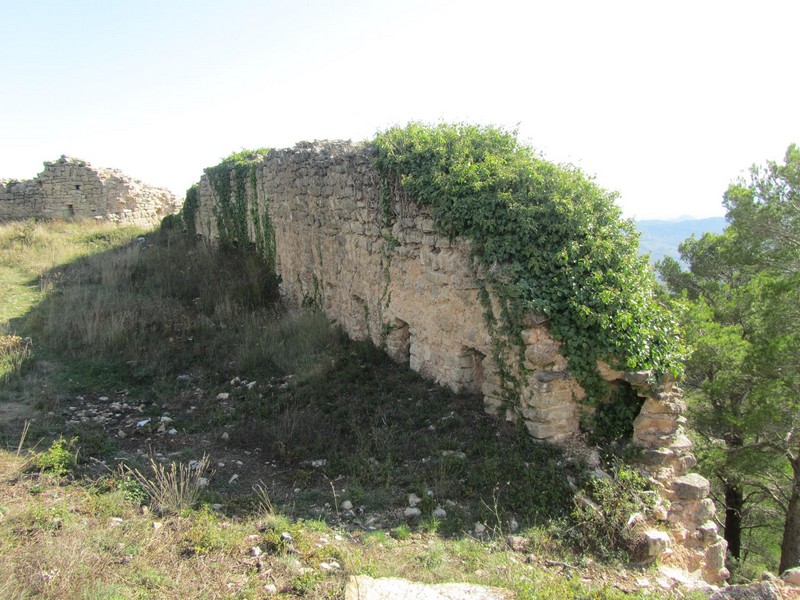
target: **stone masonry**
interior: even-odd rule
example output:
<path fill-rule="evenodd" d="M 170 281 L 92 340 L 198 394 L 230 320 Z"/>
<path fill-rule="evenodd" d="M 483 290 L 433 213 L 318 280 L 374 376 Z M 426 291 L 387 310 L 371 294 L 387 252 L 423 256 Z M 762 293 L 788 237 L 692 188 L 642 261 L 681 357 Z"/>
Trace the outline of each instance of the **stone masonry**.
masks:
<path fill-rule="evenodd" d="M 144 226 L 157 225 L 165 215 L 177 212 L 181 206 L 172 193 L 164 189 L 151 187 L 129 177 L 115 169 L 95 168 L 83 160 L 63 156 L 58 160 L 44 163 L 44 171 L 31 180 L 0 180 L 0 220 L 37 218 L 52 219 L 97 219 Z"/>
<path fill-rule="evenodd" d="M 392 198 L 392 219 L 387 223 L 381 206 L 379 178 L 370 163 L 370 146 L 340 142 L 314 142 L 268 153 L 257 167 L 255 181 L 258 212 L 268 211 L 275 232 L 276 264 L 283 296 L 294 302 L 313 302 L 354 339 L 368 339 L 386 350 L 391 357 L 454 391 L 481 394 L 487 411 L 510 420 L 521 420 L 534 438 L 559 443 L 577 436 L 584 392 L 567 368 L 567 361 L 559 352 L 560 343 L 549 334 L 545 317 L 529 315 L 523 335 L 524 349 L 522 369 L 515 358 L 507 362 L 522 382 L 511 401 L 505 400 L 486 310 L 480 298 L 486 275 L 470 257 L 468 241 L 440 235 L 427 211 L 397 193 Z M 683 431 L 681 391 L 669 383 L 655 387 L 648 384 L 648 373 L 624 373 L 600 364 L 602 375 L 613 385 L 631 386 L 646 401 L 634 424 L 634 442 L 642 451 L 642 466 L 667 501 L 660 518 L 682 552 L 674 552 L 667 543 L 658 543 L 656 554 L 680 563 L 712 583 L 726 578 L 724 541 L 716 533 L 713 504 L 708 497 L 708 482 L 687 472 L 695 463 L 690 444 Z M 210 240 L 218 238 L 214 216 L 215 194 L 205 174 L 199 184 L 199 204 L 195 223 L 198 234 Z M 251 221 L 251 239 L 255 230 Z"/>

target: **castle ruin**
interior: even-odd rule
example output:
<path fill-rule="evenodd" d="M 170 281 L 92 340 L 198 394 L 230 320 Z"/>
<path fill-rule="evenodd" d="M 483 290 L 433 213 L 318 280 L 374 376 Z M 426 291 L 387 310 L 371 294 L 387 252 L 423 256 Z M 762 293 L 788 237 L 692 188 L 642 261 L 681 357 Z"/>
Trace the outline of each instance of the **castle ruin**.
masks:
<path fill-rule="evenodd" d="M 508 401 L 498 363 L 481 290 L 485 290 L 486 274 L 472 257 L 468 240 L 440 234 L 428 209 L 395 192 L 390 199 L 393 223 L 387 227 L 378 174 L 372 165 L 370 145 L 345 142 L 314 142 L 269 152 L 255 163 L 253 176 L 244 182 L 249 205 L 242 208 L 248 240 L 258 245 L 267 221 L 274 236 L 274 258 L 283 296 L 293 303 L 314 303 L 353 339 L 369 339 L 397 361 L 456 391 L 480 394 L 489 413 L 523 423 L 534 438 L 560 443 L 579 436 L 581 417 L 588 409 L 580 402 L 584 392 L 571 373 L 543 315 L 528 314 L 522 334 L 521 364 L 516 373 L 523 381 L 513 403 Z M 614 386 L 637 394 L 644 403 L 633 424 L 633 442 L 640 452 L 640 464 L 669 506 L 658 516 L 669 533 L 653 532 L 650 553 L 669 557 L 672 546 L 680 546 L 682 566 L 698 573 L 708 582 L 718 582 L 729 576 L 724 566 L 726 543 L 718 536 L 708 481 L 688 471 L 696 464 L 684 428 L 682 392 L 669 381 L 653 384 L 647 372 L 622 372 L 600 363 L 600 374 Z M 212 241 L 220 238 L 217 221 L 219 204 L 235 205 L 234 197 L 219 198 L 207 174 L 201 178 L 191 213 L 183 208 L 198 235 Z M 231 169 L 230 194 L 236 188 Z"/>
<path fill-rule="evenodd" d="M 158 224 L 163 217 L 179 211 L 180 203 L 170 191 L 149 186 L 114 169 L 92 167 L 87 161 L 63 156 L 58 160 L 44 163 L 44 171 L 31 180 L 0 180 L 0 220 L 12 220 L 33 218 L 75 220 L 89 219 L 106 220 L 124 224 L 151 226 Z"/>

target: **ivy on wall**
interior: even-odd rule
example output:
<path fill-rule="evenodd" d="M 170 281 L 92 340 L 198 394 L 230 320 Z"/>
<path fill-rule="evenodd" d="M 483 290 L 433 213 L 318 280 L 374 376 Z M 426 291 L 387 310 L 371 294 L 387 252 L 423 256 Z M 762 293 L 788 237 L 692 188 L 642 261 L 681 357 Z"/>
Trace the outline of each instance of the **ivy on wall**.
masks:
<path fill-rule="evenodd" d="M 216 199 L 212 208 L 218 231 L 219 241 L 222 246 L 245 248 L 252 245 L 271 271 L 275 269 L 275 247 L 274 232 L 265 206 L 263 210 L 258 207 L 257 180 L 257 169 L 270 149 L 262 148 L 254 150 L 244 150 L 230 155 L 217 165 L 204 170 Z M 253 235 L 248 234 L 252 225 Z M 187 205 L 190 199 L 187 191 Z"/>
<path fill-rule="evenodd" d="M 655 299 L 655 280 L 646 260 L 638 254 L 638 238 L 631 223 L 622 219 L 614 194 L 596 185 L 577 168 L 549 163 L 518 142 L 515 134 L 497 128 L 468 125 L 410 125 L 380 133 L 374 141 L 376 152 L 374 163 L 385 191 L 400 189 L 413 201 L 430 207 L 438 229 L 450 237 L 463 236 L 471 240 L 474 257 L 486 268 L 488 285 L 501 306 L 500 323 L 493 326 L 507 340 L 519 345 L 527 314 L 545 315 L 552 335 L 561 342 L 570 370 L 587 393 L 587 402 L 595 404 L 608 395 L 608 385 L 597 370 L 598 358 L 624 370 L 652 370 L 655 376 L 679 373 L 681 353 L 672 317 Z M 520 353 L 519 368 L 524 371 Z"/>
<path fill-rule="evenodd" d="M 199 184 L 194 184 L 187 190 L 184 203 L 180 213 L 186 229 L 189 240 L 195 240 L 197 236 L 197 224 L 196 220 L 200 202 L 199 197 Z"/>

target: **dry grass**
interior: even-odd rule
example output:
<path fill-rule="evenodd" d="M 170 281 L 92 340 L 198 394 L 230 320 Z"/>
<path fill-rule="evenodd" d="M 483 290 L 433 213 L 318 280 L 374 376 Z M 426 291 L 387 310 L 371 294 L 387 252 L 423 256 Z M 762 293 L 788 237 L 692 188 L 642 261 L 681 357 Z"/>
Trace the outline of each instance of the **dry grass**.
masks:
<path fill-rule="evenodd" d="M 172 462 L 166 467 L 154 457 L 150 457 L 150 466 L 152 473 L 149 477 L 136 468 L 131 473 L 152 500 L 152 506 L 163 514 L 168 513 L 176 514 L 194 507 L 197 503 L 202 489 L 207 481 L 210 459 L 209 455 L 204 455 L 201 460 L 190 464 Z"/>
<path fill-rule="evenodd" d="M 545 557 L 516 553 L 494 539 L 487 542 L 469 538 L 446 540 L 432 534 L 411 534 L 397 540 L 383 532 L 351 532 L 331 528 L 318 521 L 291 521 L 270 510 L 272 518 L 266 525 L 258 514 L 248 517 L 227 517 L 203 507 L 164 517 L 144 510 L 115 486 L 68 484 L 32 473 L 18 473 L 13 483 L 1 481 L 2 515 L 0 519 L 0 598 L 252 598 L 341 598 L 348 576 L 358 574 L 403 577 L 427 583 L 458 581 L 505 587 L 514 591 L 520 599 L 621 598 L 626 596 L 617 588 L 634 589 L 632 577 L 611 569 L 595 568 L 583 578 L 567 578 L 560 567 L 547 567 Z M 678 594 L 653 593 L 649 597 L 686 597 Z M 3 460 L 17 460 L 13 453 L 0 454 Z"/>
<path fill-rule="evenodd" d="M 568 466 L 550 449 L 488 419 L 468 398 L 456 397 L 405 371 L 365 344 L 346 344 L 319 313 L 288 313 L 275 304 L 275 283 L 250 256 L 226 254 L 149 234 L 144 244 L 134 241 L 134 234 L 98 225 L 28 223 L 0 226 L 0 291 L 8 269 L 19 275 L 12 286 L 35 280 L 35 293 L 9 312 L 34 340 L 34 365 L 9 384 L 0 383 L 0 400 L 14 405 L 30 399 L 48 413 L 32 424 L 32 440 L 79 437 L 80 461 L 67 460 L 71 453 L 26 450 L 16 428 L 5 433 L 5 451 L 0 451 L 0 598 L 298 598 L 340 598 L 348 575 L 401 576 L 427 582 L 464 581 L 508 587 L 522 598 L 615 598 L 621 594 L 608 584 L 625 580 L 593 567 L 591 584 L 544 566 L 538 551 L 547 545 L 550 558 L 566 549 L 533 542 L 544 536 L 529 532 L 533 557 L 510 551 L 502 539 L 471 539 L 473 521 L 490 517 L 469 504 L 496 489 L 498 480 L 515 482 L 504 488 L 505 514 L 494 507 L 496 520 L 527 510 L 549 514 L 563 498 L 559 485 Z M 106 407 L 114 401 L 130 402 L 130 414 L 156 420 L 168 411 L 181 434 L 172 436 L 132 425 L 121 442 L 117 427 L 73 417 L 90 403 Z M 447 524 L 430 521 L 404 526 L 398 499 L 416 491 L 431 506 L 449 499 Z M 227 485 L 230 470 L 201 491 L 200 480 L 208 464 L 196 470 L 180 462 L 207 449 L 229 465 L 240 458 L 239 484 Z M 127 460 L 144 450 L 161 451 L 169 462 L 150 461 L 150 470 L 100 468 L 98 460 Z M 364 522 L 374 516 L 384 531 L 372 531 L 338 515 L 345 485 Z M 58 476 L 31 468 L 34 458 L 48 452 L 68 469 Z M 307 467 L 308 459 L 327 458 L 326 474 Z M 467 450 L 466 459 L 442 458 L 442 451 Z M 231 432 L 230 442 L 213 444 L 223 430 Z M 234 385 L 232 377 L 246 377 L 255 386 Z M 215 400 L 220 391 L 231 394 L 225 403 Z M 224 515 L 210 506 L 224 504 Z"/>

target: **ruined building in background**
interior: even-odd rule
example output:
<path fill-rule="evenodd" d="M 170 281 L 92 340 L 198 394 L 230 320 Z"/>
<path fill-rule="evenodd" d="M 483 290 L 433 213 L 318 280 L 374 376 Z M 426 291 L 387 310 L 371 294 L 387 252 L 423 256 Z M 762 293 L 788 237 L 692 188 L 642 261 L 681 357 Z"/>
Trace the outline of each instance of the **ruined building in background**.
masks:
<path fill-rule="evenodd" d="M 169 190 L 149 186 L 114 169 L 92 167 L 87 161 L 62 156 L 59 160 L 44 163 L 44 171 L 31 180 L 0 180 L 0 220 L 37 218 L 50 219 L 97 219 L 144 226 L 157 225 L 165 215 L 176 213 L 180 207 L 179 202 Z"/>
<path fill-rule="evenodd" d="M 496 334 L 486 313 L 499 310 L 486 290 L 487 272 L 470 253 L 471 240 L 445 235 L 438 230 L 429 208 L 419 205 L 397 190 L 387 191 L 373 165 L 371 145 L 345 142 L 314 142 L 256 156 L 249 170 L 225 163 L 209 170 L 189 193 L 183 210 L 190 229 L 204 239 L 217 240 L 223 235 L 270 255 L 280 279 L 282 295 L 294 303 L 314 303 L 353 339 L 369 339 L 397 361 L 452 389 L 482 395 L 487 412 L 523 423 L 534 438 L 560 443 L 577 437 L 586 408 L 580 401 L 584 392 L 568 368 L 568 362 L 542 314 L 525 316 L 514 375 L 520 383 L 511 402 L 503 393 L 503 374 L 497 360 Z M 668 381 L 652 384 L 647 372 L 624 372 L 599 364 L 600 375 L 618 392 L 637 395 L 644 405 L 633 423 L 633 442 L 641 451 L 641 469 L 649 474 L 667 502 L 658 516 L 669 532 L 652 530 L 648 536 L 649 552 L 667 562 L 671 559 L 712 583 L 728 577 L 724 566 L 725 542 L 718 535 L 707 480 L 688 472 L 696 464 L 683 428 L 681 391 Z"/>

